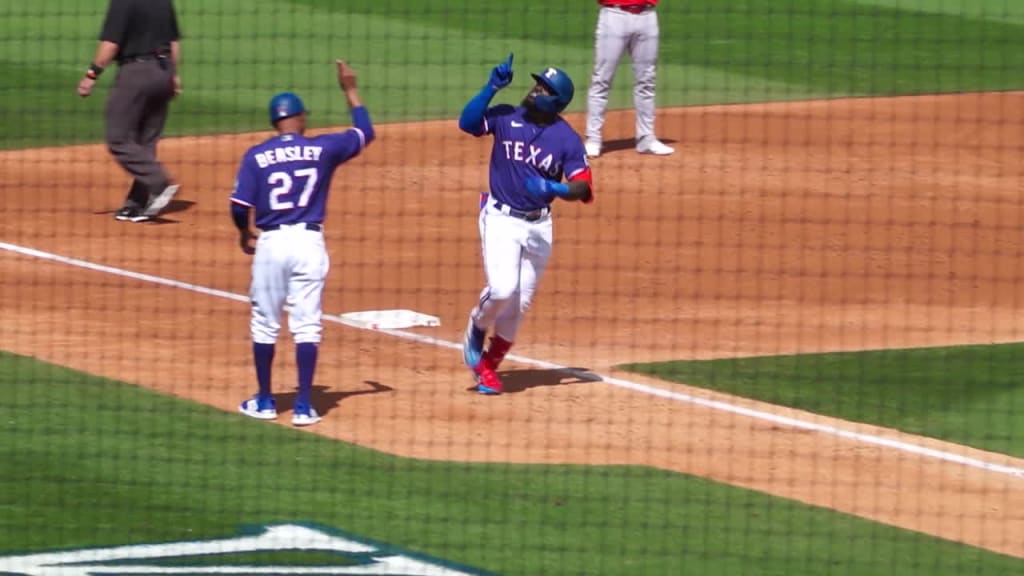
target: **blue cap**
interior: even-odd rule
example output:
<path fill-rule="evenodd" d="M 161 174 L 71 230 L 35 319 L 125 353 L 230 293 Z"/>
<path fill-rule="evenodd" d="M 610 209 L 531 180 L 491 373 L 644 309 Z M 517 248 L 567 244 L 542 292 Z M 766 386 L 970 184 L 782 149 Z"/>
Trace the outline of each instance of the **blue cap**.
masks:
<path fill-rule="evenodd" d="M 289 92 L 286 92 L 275 95 L 270 101 L 269 106 L 269 117 L 272 125 L 277 123 L 278 121 L 304 113 L 305 109 L 303 102 L 296 94 Z"/>
<path fill-rule="evenodd" d="M 535 81 L 547 87 L 552 94 L 535 97 L 535 103 L 538 109 L 547 112 L 561 113 L 572 101 L 574 94 L 574 84 L 568 74 L 563 70 L 554 67 L 550 67 L 543 71 L 532 75 Z"/>

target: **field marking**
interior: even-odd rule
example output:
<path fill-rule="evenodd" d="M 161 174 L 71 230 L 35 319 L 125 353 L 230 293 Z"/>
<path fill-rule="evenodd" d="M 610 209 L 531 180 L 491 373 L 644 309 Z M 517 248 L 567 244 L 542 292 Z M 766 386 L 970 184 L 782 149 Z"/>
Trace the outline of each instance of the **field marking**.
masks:
<path fill-rule="evenodd" d="M 559 370 L 583 379 L 596 377 L 605 383 L 625 389 L 673 401 L 690 404 L 802 430 L 812 431 L 849 440 L 892 449 L 929 458 L 1020 478 L 1024 478 L 1024 468 L 1003 465 L 889 438 L 840 428 L 735 405 L 725 401 L 708 399 L 600 374 L 576 369 L 555 363 L 513 354 L 506 357 L 516 362 L 544 369 Z M 104 265 L 0 241 L 0 249 L 19 254 L 117 276 L 227 299 L 248 304 L 250 300 L 247 296 L 190 283 Z M 419 343 L 457 350 L 461 349 L 461 343 L 397 329 L 380 329 L 372 331 Z M 360 329 L 367 329 L 336 315 L 324 314 L 324 320 Z"/>

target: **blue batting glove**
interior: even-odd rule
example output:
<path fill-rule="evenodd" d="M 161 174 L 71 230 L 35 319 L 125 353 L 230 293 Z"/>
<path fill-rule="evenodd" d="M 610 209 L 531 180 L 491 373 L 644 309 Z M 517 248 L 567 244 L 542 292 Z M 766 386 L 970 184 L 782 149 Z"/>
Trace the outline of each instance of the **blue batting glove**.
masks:
<path fill-rule="evenodd" d="M 506 87 L 512 82 L 513 76 L 512 64 L 513 56 L 511 52 L 506 60 L 492 69 L 489 81 L 489 84 L 496 89 L 500 89 Z"/>
<path fill-rule="evenodd" d="M 525 185 L 526 190 L 532 195 L 545 200 L 550 200 L 554 194 L 548 192 L 547 185 L 549 181 L 547 179 L 535 176 L 527 179 Z"/>
<path fill-rule="evenodd" d="M 531 194 L 549 202 L 554 196 L 563 196 L 567 194 L 569 190 L 569 186 L 563 183 L 550 180 L 540 177 L 535 176 L 527 179 L 525 183 L 526 190 Z"/>

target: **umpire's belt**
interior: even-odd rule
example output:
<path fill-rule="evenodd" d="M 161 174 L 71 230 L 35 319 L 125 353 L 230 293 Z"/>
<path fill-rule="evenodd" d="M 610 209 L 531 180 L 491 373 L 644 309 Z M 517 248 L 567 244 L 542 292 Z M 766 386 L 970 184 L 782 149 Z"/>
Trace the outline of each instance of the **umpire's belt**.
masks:
<path fill-rule="evenodd" d="M 260 228 L 264 232 L 275 231 L 284 228 L 303 228 L 306 230 L 319 232 L 322 231 L 322 225 L 318 223 L 298 223 L 296 224 L 282 224 L 270 225 Z"/>
<path fill-rule="evenodd" d="M 551 213 L 550 207 L 546 207 L 530 211 L 522 211 L 511 207 L 496 200 L 492 200 L 491 203 L 494 208 L 503 214 L 515 217 L 526 221 L 533 222 L 540 220 Z"/>
<path fill-rule="evenodd" d="M 122 65 L 128 63 L 149 61 L 158 60 L 165 60 L 169 58 L 169 53 L 159 52 L 157 53 L 153 53 L 122 57 L 117 59 L 118 64 Z"/>

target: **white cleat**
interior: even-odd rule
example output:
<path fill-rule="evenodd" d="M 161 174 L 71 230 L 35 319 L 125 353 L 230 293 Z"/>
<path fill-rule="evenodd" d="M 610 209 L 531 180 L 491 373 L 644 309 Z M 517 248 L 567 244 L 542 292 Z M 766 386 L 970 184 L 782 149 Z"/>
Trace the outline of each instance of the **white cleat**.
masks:
<path fill-rule="evenodd" d="M 641 154 L 649 154 L 662 156 L 665 155 L 670 155 L 674 153 L 674 148 L 666 145 L 657 139 L 650 139 L 649 142 L 637 148 L 637 152 Z"/>
<path fill-rule="evenodd" d="M 594 158 L 600 156 L 601 150 L 601 144 L 593 141 L 589 141 L 585 143 L 585 151 L 587 156 Z"/>
<path fill-rule="evenodd" d="M 313 425 L 321 421 L 321 418 L 315 409 L 310 408 L 305 412 L 297 412 L 293 413 L 292 421 L 292 425 L 297 427 Z"/>
<path fill-rule="evenodd" d="M 277 414 L 274 399 L 265 400 L 262 405 L 256 397 L 246 400 L 241 403 L 239 407 L 240 413 L 253 418 L 264 420 L 272 420 L 277 418 Z"/>

